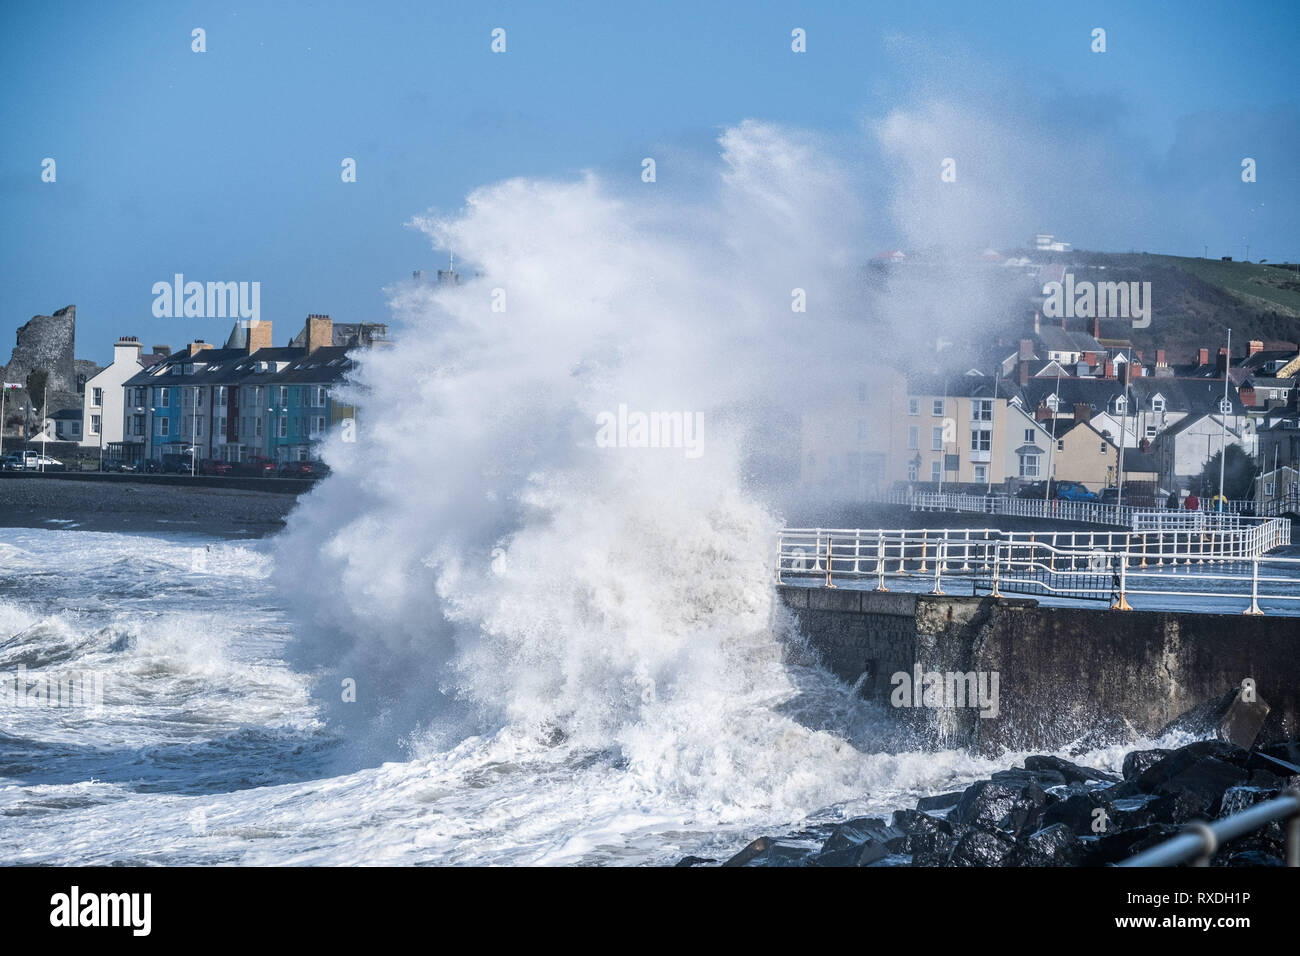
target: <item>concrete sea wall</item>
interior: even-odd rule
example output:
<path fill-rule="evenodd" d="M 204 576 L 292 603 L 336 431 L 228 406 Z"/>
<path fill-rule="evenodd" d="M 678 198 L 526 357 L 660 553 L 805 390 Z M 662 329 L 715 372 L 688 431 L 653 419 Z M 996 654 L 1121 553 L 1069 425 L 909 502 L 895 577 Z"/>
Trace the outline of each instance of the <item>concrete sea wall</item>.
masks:
<path fill-rule="evenodd" d="M 1258 696 L 1272 708 L 1267 728 L 1293 737 L 1300 734 L 1300 624 L 1296 618 L 1044 607 L 1032 600 L 781 586 L 780 597 L 825 663 L 841 680 L 858 684 L 862 696 L 878 701 L 933 745 L 970 747 L 983 752 L 1056 749 L 1085 738 L 1097 745 L 1156 732 L 1179 715 L 1252 679 Z M 898 707 L 898 673 L 909 675 L 907 692 L 915 690 L 918 665 L 921 673 L 997 675 L 997 709 L 972 706 Z"/>

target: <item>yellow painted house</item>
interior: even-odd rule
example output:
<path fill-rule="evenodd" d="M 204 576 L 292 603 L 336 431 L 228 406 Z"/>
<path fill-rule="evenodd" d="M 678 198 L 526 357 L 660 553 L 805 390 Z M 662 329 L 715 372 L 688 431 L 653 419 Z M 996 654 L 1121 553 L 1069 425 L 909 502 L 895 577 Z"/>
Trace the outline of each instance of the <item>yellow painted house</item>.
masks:
<path fill-rule="evenodd" d="M 1055 479 L 1079 482 L 1092 491 L 1097 492 L 1116 485 L 1120 464 L 1118 446 L 1087 421 L 1075 421 L 1068 424 L 1058 423 L 1054 449 L 1050 458 L 1050 468 Z M 1157 474 L 1149 456 L 1134 449 L 1126 449 L 1124 467 L 1126 481 L 1156 481 Z"/>

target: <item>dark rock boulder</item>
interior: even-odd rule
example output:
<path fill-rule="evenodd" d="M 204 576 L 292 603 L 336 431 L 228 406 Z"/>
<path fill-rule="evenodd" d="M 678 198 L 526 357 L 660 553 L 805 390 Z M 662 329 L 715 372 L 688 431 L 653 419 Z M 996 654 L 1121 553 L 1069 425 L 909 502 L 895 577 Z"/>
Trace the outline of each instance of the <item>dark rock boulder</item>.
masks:
<path fill-rule="evenodd" d="M 1220 803 L 1219 817 L 1222 818 L 1234 815 L 1248 809 L 1258 803 L 1273 799 L 1279 795 L 1281 789 L 1275 788 L 1263 788 L 1247 785 L 1237 785 L 1229 788 L 1223 792 Z"/>
<path fill-rule="evenodd" d="M 1103 831 L 1109 824 L 1102 822 L 1103 830 L 1099 831 L 1095 829 L 1099 820 L 1107 821 L 1111 812 L 1096 791 L 1084 793 L 1074 794 L 1047 807 L 1042 814 L 1040 822 L 1043 827 L 1062 825 L 1078 836 L 1084 836 Z"/>
<path fill-rule="evenodd" d="M 1192 708 L 1173 720 L 1160 731 L 1160 735 L 1176 730 L 1200 736 L 1209 735 L 1244 748 L 1249 748 L 1254 744 L 1270 712 L 1269 705 L 1252 692 L 1249 696 L 1240 688 L 1234 688 L 1217 697 Z"/>
<path fill-rule="evenodd" d="M 1038 830 L 1023 839 L 1017 847 L 1012 863 L 1018 866 L 1078 866 L 1084 859 L 1084 846 L 1079 837 L 1066 824 L 1058 823 Z"/>
<path fill-rule="evenodd" d="M 1036 784 L 1045 790 L 1049 788 L 1065 786 L 1067 782 L 1063 774 L 1051 769 L 1039 771 L 1024 769 L 1011 769 L 992 773 L 990 779 L 996 782 L 1002 783 L 1020 790 L 1032 784 Z"/>
<path fill-rule="evenodd" d="M 1130 751 L 1125 757 L 1122 766 L 1122 773 L 1124 780 L 1131 780 L 1136 778 L 1156 763 L 1174 751 L 1163 749 Z"/>
<path fill-rule="evenodd" d="M 1005 866 L 1017 849 L 1015 841 L 1005 832 L 976 825 L 968 827 L 958 840 L 948 860 L 947 866 L 976 867 Z"/>
<path fill-rule="evenodd" d="M 1203 820 L 1209 816 L 1210 801 L 1203 796 L 1188 790 L 1177 790 L 1162 793 L 1145 806 L 1151 823 L 1174 825 L 1181 825 L 1194 820 Z"/>
<path fill-rule="evenodd" d="M 1118 863 L 1183 832 L 1181 826 L 1156 823 L 1138 828 L 1108 832 L 1085 844 L 1085 864 L 1096 866 Z"/>
<path fill-rule="evenodd" d="M 1161 759 L 1151 764 L 1134 779 L 1144 792 L 1155 792 L 1157 787 L 1200 763 L 1210 761 L 1228 765 L 1240 770 L 1243 780 L 1248 776 L 1244 769 L 1249 756 L 1248 752 L 1234 745 L 1219 740 L 1207 740 L 1191 744 L 1171 752 Z"/>
<path fill-rule="evenodd" d="M 1166 795 L 1185 793 L 1195 800 L 1195 807 L 1190 799 L 1184 802 L 1198 815 L 1211 815 L 1217 812 L 1220 796 L 1230 787 L 1246 783 L 1250 775 L 1243 768 L 1248 755 L 1246 751 L 1219 741 L 1204 741 L 1178 750 L 1151 766 L 1136 778 L 1137 785 L 1145 792 Z"/>
<path fill-rule="evenodd" d="M 1260 770 L 1268 772 L 1286 780 L 1292 777 L 1300 777 L 1300 742 L 1291 741 L 1258 748 L 1249 755 L 1245 768 L 1251 771 Z"/>
<path fill-rule="evenodd" d="M 753 841 L 740 851 L 724 862 L 721 866 L 728 867 L 744 866 L 770 850 L 775 841 L 767 837 L 760 837 Z"/>
<path fill-rule="evenodd" d="M 1105 830 L 1123 829 L 1144 826 L 1152 823 L 1161 822 L 1158 802 L 1161 798 L 1146 794 L 1141 794 L 1130 797 L 1114 797 L 1107 791 L 1103 791 L 1100 795 L 1106 802 L 1107 817 Z"/>
<path fill-rule="evenodd" d="M 947 810 L 955 806 L 962 796 L 962 791 L 958 791 L 922 798 L 917 801 L 916 808 L 919 811 Z"/>
<path fill-rule="evenodd" d="M 1242 852 L 1222 854 L 1225 866 L 1273 867 L 1282 867 L 1286 865 L 1282 856 L 1258 850 L 1247 850 Z"/>
<path fill-rule="evenodd" d="M 960 827 L 974 826 L 995 827 L 1015 836 L 1026 829 L 1036 829 L 1043 809 L 1051 799 L 1033 779 L 1021 787 L 990 780 L 978 782 L 967 789 L 949 815 L 949 820 Z"/>
<path fill-rule="evenodd" d="M 1063 776 L 1066 783 L 1085 783 L 1091 781 L 1118 782 L 1118 778 L 1111 774 L 1090 768 L 1083 767 L 1058 757 L 1047 755 L 1034 755 L 1025 759 L 1024 765 L 1027 770 L 1038 772 L 1052 771 Z"/>
<path fill-rule="evenodd" d="M 907 833 L 876 818 L 860 818 L 837 825 L 819 852 L 808 861 L 810 865 L 823 866 L 867 866 L 897 852 L 903 852 L 907 843 Z"/>
<path fill-rule="evenodd" d="M 725 867 L 752 866 L 766 866 L 770 867 L 795 866 L 802 864 L 813 852 L 806 847 L 784 843 L 770 837 L 759 837 L 721 865 Z"/>
<path fill-rule="evenodd" d="M 954 832 L 952 825 L 943 819 L 915 810 L 895 811 L 892 818 L 893 826 L 905 834 L 905 840 L 900 852 L 912 854 L 914 866 L 941 866 L 946 863 L 952 847 Z"/>

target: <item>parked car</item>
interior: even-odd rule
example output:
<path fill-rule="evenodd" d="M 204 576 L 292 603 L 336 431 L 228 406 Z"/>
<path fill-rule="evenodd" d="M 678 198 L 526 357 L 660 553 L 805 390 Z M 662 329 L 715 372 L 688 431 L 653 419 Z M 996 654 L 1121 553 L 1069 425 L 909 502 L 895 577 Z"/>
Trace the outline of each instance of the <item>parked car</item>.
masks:
<path fill-rule="evenodd" d="M 165 474 L 187 474 L 191 472 L 192 463 L 191 454 L 164 453 L 159 463 L 157 470 Z"/>
<path fill-rule="evenodd" d="M 1047 482 L 1041 481 L 1035 481 L 1021 488 L 1017 493 L 1017 497 L 1023 499 L 1035 499 L 1042 500 L 1048 496 Z M 1051 480 L 1051 497 L 1056 497 L 1056 487 L 1057 483 L 1055 480 Z"/>
<path fill-rule="evenodd" d="M 252 477 L 273 477 L 276 473 L 277 465 L 274 460 L 261 456 L 253 456 L 233 465 L 233 473 L 236 475 Z"/>
<path fill-rule="evenodd" d="M 323 477 L 327 470 L 326 466 L 321 462 L 306 460 L 286 462 L 278 470 L 279 477 L 311 479 Z"/>
<path fill-rule="evenodd" d="M 1114 505 L 1119 503 L 1119 489 L 1116 487 L 1109 487 L 1102 490 L 1099 497 L 1100 504 Z"/>
<path fill-rule="evenodd" d="M 134 472 L 138 470 L 138 463 L 130 462 L 120 458 L 109 458 L 104 461 L 101 470 L 105 472 Z"/>
<path fill-rule="evenodd" d="M 1059 480 L 1053 496 L 1065 501 L 1088 502 L 1096 502 L 1100 499 L 1098 495 L 1079 482 Z"/>
<path fill-rule="evenodd" d="M 39 470 L 52 471 L 61 471 L 66 470 L 64 463 L 60 460 L 48 456 L 44 456 L 38 452 L 28 450 L 24 452 L 12 452 L 4 457 L 4 470 L 20 470 L 35 471 Z"/>
<path fill-rule="evenodd" d="M 204 475 L 231 475 L 233 472 L 233 466 L 231 462 L 217 459 L 205 459 L 201 461 L 199 469 L 200 473 Z"/>

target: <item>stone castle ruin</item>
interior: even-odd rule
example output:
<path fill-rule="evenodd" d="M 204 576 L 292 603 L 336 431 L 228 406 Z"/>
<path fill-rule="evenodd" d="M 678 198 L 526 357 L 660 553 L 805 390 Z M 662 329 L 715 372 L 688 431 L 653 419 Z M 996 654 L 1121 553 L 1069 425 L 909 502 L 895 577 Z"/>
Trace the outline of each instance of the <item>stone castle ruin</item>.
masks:
<path fill-rule="evenodd" d="M 20 427 L 24 406 L 29 397 L 25 387 L 28 375 L 35 369 L 45 369 L 49 375 L 46 412 L 51 415 L 60 410 L 81 408 L 85 381 L 101 368 L 94 362 L 74 359 L 76 306 L 70 305 L 49 315 L 35 315 L 17 330 L 17 341 L 8 362 L 3 366 L 3 382 L 22 384 L 22 389 L 6 394 L 4 414 L 6 434 Z M 33 406 L 33 413 L 38 415 L 41 410 Z"/>

